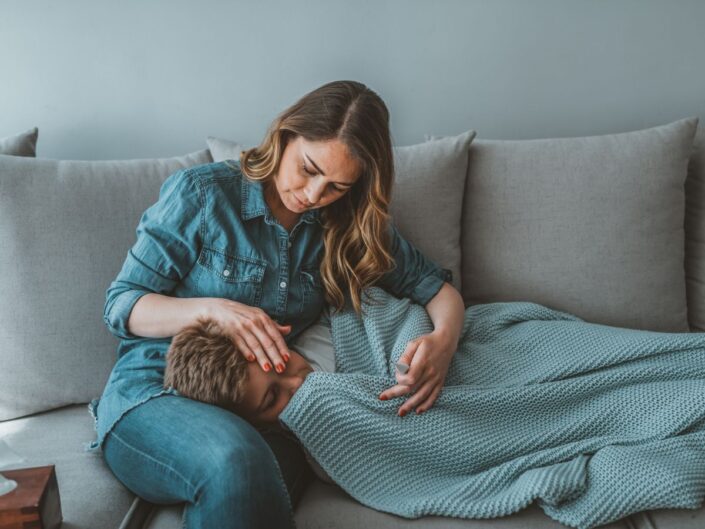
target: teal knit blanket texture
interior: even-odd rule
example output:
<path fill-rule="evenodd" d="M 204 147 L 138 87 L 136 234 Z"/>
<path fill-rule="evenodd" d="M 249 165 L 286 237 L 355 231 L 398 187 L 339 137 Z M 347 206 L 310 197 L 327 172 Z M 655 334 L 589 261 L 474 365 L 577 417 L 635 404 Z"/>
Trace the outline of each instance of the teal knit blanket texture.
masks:
<path fill-rule="evenodd" d="M 409 341 L 434 330 L 426 309 L 408 299 L 399 299 L 377 287 L 370 288 L 376 302 L 364 300 L 362 318 L 350 308 L 330 317 L 338 373 L 311 372 L 279 417 L 335 482 L 359 502 L 374 509 L 410 519 L 432 515 L 465 518 L 493 518 L 515 513 L 535 501 L 550 518 L 579 529 L 590 529 L 640 511 L 658 508 L 700 508 L 705 490 L 705 333 L 664 333 L 614 327 L 586 322 L 576 316 L 530 302 L 495 302 L 466 308 L 459 344 L 449 368 L 444 387 L 433 407 L 422 414 L 396 415 L 406 396 L 380 402 L 378 394 L 395 384 L 394 366 Z"/>

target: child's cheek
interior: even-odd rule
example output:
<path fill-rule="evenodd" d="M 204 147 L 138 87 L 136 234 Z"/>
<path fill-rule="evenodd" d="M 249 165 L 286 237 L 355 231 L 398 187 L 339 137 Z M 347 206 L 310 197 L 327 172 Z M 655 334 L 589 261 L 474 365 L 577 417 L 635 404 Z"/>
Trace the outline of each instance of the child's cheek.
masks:
<path fill-rule="evenodd" d="M 277 416 L 282 412 L 287 405 L 290 399 L 289 395 L 284 395 L 284 392 L 281 392 L 280 396 L 280 400 L 278 409 Z"/>

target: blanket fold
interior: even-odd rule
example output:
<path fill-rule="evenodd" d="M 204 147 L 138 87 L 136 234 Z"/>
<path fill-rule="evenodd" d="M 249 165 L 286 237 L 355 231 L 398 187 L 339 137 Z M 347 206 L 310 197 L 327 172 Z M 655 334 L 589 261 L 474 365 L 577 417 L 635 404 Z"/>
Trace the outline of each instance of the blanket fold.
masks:
<path fill-rule="evenodd" d="M 377 396 L 395 383 L 394 366 L 409 341 L 434 329 L 424 307 L 375 287 L 367 289 L 378 303 L 363 302 L 364 317 L 357 316 L 352 309 L 331 315 L 332 336 L 336 352 L 336 373 L 311 373 L 278 418 L 297 437 L 326 472 L 352 497 L 371 508 L 409 518 L 433 515 L 466 518 L 491 518 L 513 514 L 535 501 L 550 518 L 579 529 L 590 529 L 639 511 L 657 508 L 699 508 L 705 491 L 705 333 L 663 333 L 612 327 L 586 322 L 573 315 L 529 302 L 502 302 L 470 306 L 465 311 L 462 333 L 442 391 L 433 407 L 423 414 L 396 415 L 406 396 L 380 402 Z"/>

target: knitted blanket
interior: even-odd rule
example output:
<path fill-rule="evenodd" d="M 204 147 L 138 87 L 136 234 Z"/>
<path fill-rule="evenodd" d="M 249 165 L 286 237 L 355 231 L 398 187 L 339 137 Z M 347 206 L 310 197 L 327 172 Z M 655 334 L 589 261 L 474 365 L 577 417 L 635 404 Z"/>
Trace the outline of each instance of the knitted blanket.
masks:
<path fill-rule="evenodd" d="M 516 512 L 536 501 L 548 516 L 568 526 L 587 529 L 616 520 L 635 512 L 657 508 L 699 508 L 705 492 L 705 333 L 665 333 L 633 330 L 589 323 L 573 315 L 528 302 L 498 302 L 467 307 L 459 344 L 449 369 L 444 388 L 430 411 L 399 417 L 396 412 L 406 396 L 381 402 L 377 395 L 395 383 L 393 367 L 409 341 L 434 329 L 425 308 L 374 287 L 367 289 L 381 304 L 363 302 L 364 318 L 358 317 L 352 309 L 330 316 L 338 373 L 311 372 L 279 417 L 338 485 L 368 507 L 409 518 L 433 515 L 466 518 L 495 518 Z"/>

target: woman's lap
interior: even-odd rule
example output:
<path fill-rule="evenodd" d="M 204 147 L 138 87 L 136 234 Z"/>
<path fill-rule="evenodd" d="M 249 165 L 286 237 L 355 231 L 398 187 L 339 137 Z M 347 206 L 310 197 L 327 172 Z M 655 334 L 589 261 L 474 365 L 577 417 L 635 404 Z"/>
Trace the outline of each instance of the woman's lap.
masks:
<path fill-rule="evenodd" d="M 201 513 L 195 511 L 218 510 L 201 497 L 208 491 L 207 498 L 212 501 L 213 495 L 226 494 L 231 496 L 228 507 L 237 511 L 242 526 L 246 521 L 294 526 L 290 496 L 296 503 L 311 478 L 311 471 L 299 446 L 293 441 L 275 433 L 262 434 L 243 419 L 224 409 L 179 396 L 163 395 L 149 400 L 126 413 L 107 435 L 103 444 L 103 454 L 106 462 L 118 479 L 137 495 L 151 502 L 163 504 L 189 502 L 187 515 L 194 519 L 190 526 L 199 527 Z"/>

